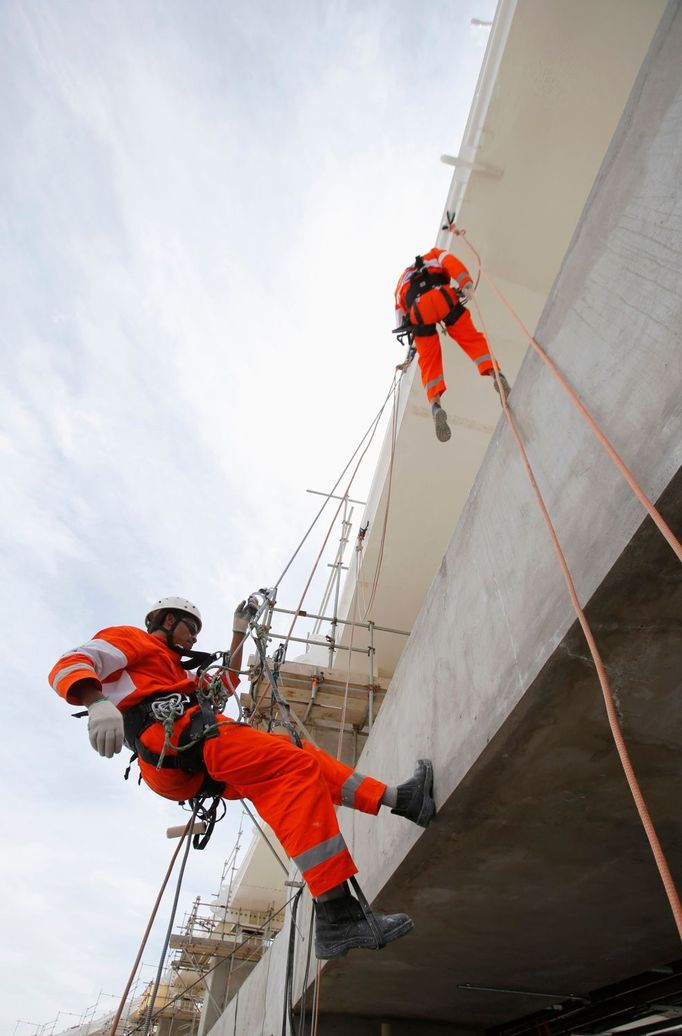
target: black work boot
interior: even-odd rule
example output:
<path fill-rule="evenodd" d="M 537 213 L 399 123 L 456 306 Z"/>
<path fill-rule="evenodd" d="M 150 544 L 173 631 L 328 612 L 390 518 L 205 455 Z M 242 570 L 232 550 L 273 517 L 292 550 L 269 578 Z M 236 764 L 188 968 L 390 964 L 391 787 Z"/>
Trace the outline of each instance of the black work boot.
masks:
<path fill-rule="evenodd" d="M 365 915 L 361 905 L 352 895 L 348 893 L 340 898 L 316 903 L 315 952 L 318 959 L 326 960 L 340 958 L 350 950 L 356 948 L 377 949 L 409 933 L 414 926 L 412 920 L 404 913 L 392 914 L 372 913 L 375 929 Z"/>
<path fill-rule="evenodd" d="M 426 829 L 436 812 L 433 796 L 433 767 L 430 759 L 419 759 L 417 763 L 414 776 L 406 782 L 397 786 L 397 803 L 391 812 L 407 819 Z"/>

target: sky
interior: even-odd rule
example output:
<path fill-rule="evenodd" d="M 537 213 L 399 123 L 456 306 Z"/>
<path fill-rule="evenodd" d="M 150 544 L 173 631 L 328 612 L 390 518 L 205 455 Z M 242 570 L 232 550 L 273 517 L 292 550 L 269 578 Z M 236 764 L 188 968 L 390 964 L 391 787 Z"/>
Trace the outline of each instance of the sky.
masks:
<path fill-rule="evenodd" d="M 183 821 L 179 807 L 122 778 L 128 755 L 102 760 L 88 745 L 86 726 L 48 687 L 46 676 L 57 657 L 108 625 L 141 623 L 150 601 L 176 593 L 198 602 L 205 618 L 199 649 L 227 647 L 235 604 L 255 589 L 275 583 L 321 503 L 305 490 L 329 491 L 386 395 L 400 351 L 392 335 L 394 282 L 414 255 L 433 246 L 452 173 L 438 156 L 457 152 L 489 33 L 470 19 L 492 19 L 495 0 L 319 0 L 189 3 L 184 0 L 5 0 L 0 6 L 0 344 L 3 372 L 0 394 L 2 608 L 5 727 L 0 767 L 5 788 L 0 959 L 0 1034 L 56 1033 L 78 1022 L 93 1005 L 112 1010 L 127 978 L 173 847 L 164 830 Z M 240 821 L 234 802 L 204 853 L 191 853 L 178 915 L 215 893 Z M 280 586 L 280 604 L 295 607 L 327 526 L 321 525 Z M 157 961 L 170 908 L 166 899 L 143 961 L 150 977 Z M 353 489 L 360 499 L 370 483 L 373 452 Z M 307 606 L 319 604 L 319 578 Z"/>

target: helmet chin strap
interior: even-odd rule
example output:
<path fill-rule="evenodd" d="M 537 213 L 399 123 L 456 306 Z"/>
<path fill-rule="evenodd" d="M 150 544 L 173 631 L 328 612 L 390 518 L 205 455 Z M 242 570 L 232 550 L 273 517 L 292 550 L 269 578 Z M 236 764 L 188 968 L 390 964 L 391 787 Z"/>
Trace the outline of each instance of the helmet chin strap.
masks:
<path fill-rule="evenodd" d="M 182 620 L 182 616 L 174 616 L 173 624 L 169 627 L 163 626 L 168 615 L 173 616 L 173 612 L 169 610 L 164 613 L 162 613 L 152 622 L 147 631 L 151 633 L 161 629 L 165 635 L 165 640 L 169 648 L 180 655 L 184 653 L 182 648 L 173 642 L 173 635 L 177 626 Z"/>

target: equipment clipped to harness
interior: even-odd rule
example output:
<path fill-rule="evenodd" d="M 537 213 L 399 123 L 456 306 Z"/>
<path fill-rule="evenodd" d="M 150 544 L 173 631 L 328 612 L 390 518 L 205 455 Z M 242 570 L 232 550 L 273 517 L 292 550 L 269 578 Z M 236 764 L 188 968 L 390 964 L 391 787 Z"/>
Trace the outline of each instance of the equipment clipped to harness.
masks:
<path fill-rule="evenodd" d="M 260 670 L 266 677 L 270 686 L 271 698 L 268 731 L 273 728 L 275 706 L 279 715 L 279 721 L 286 730 L 297 747 L 301 748 L 302 744 L 300 736 L 292 724 L 290 707 L 279 691 L 278 686 L 280 667 L 284 659 L 285 653 L 284 646 L 280 644 L 273 657 L 273 664 L 271 668 L 267 658 L 267 630 L 261 626 L 255 626 L 253 630 L 253 637 L 258 653 Z"/>
<path fill-rule="evenodd" d="M 197 820 L 202 821 L 206 826 L 205 832 L 194 835 L 192 843 L 195 850 L 203 850 L 210 840 L 216 823 L 223 819 L 226 814 L 227 808 L 225 802 L 221 797 L 221 793 L 225 786 L 223 783 L 215 781 L 206 774 L 207 778 L 201 788 L 199 795 L 190 800 L 190 804 Z M 213 796 L 210 806 L 205 806 L 206 801 Z M 218 810 L 222 805 L 222 812 L 218 817 Z"/>
<path fill-rule="evenodd" d="M 447 285 L 451 282 L 449 276 L 442 270 L 438 272 L 430 270 L 425 264 L 422 256 L 417 256 L 415 260 L 415 269 L 409 277 L 409 286 L 405 298 L 406 308 L 410 308 L 420 296 L 433 288 Z"/>

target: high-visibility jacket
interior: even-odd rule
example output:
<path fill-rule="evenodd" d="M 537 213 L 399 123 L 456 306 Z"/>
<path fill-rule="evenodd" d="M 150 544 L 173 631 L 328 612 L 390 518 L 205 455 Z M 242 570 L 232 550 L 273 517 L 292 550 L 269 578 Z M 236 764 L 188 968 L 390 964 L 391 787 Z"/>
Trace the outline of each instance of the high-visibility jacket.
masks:
<path fill-rule="evenodd" d="M 197 677 L 182 668 L 178 653 L 172 650 L 162 639 L 136 627 L 128 626 L 117 626 L 105 629 L 95 634 L 91 640 L 63 655 L 50 672 L 49 681 L 54 690 L 72 704 L 80 704 L 77 690 L 71 691 L 80 680 L 89 679 L 99 682 L 103 694 L 124 712 L 153 694 L 178 692 L 188 694 L 196 690 Z M 238 681 L 226 674 L 224 682 L 229 694 L 236 689 Z"/>
<path fill-rule="evenodd" d="M 460 260 L 448 252 L 437 248 L 434 248 L 422 256 L 425 270 L 430 274 L 440 276 L 443 284 L 448 284 L 453 281 L 456 289 L 461 289 L 474 282 L 468 270 Z M 395 292 L 396 320 L 396 327 L 400 324 L 402 320 L 409 312 L 414 300 L 407 298 L 411 284 L 411 276 L 417 272 L 416 264 L 412 264 L 401 274 Z"/>

